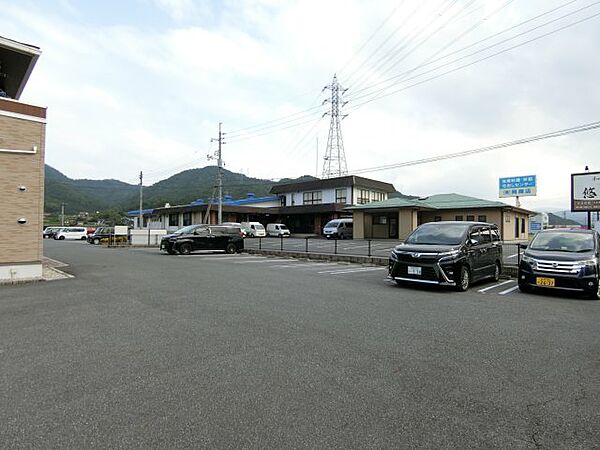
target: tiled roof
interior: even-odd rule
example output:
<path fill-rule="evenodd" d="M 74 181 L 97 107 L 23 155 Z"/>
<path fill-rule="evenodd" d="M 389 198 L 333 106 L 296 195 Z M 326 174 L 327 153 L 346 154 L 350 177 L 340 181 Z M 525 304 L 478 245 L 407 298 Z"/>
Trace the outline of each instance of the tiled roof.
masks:
<path fill-rule="evenodd" d="M 514 206 L 498 201 L 493 201 L 466 196 L 454 193 L 438 194 L 416 199 L 394 198 L 378 202 L 373 202 L 363 205 L 353 206 L 346 209 L 351 210 L 388 209 L 414 207 L 414 208 L 440 210 L 449 209 L 457 209 L 498 208 L 506 208 L 519 209 L 525 212 L 531 212 L 521 208 L 515 208 Z"/>

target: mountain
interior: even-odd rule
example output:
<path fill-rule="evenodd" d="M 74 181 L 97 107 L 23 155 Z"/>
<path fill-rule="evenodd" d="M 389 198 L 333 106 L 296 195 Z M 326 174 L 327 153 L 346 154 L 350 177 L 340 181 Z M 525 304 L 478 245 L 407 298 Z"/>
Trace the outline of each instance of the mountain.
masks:
<path fill-rule="evenodd" d="M 558 216 L 558 215 L 552 213 L 548 213 L 549 225 L 572 225 L 579 226 L 582 224 L 574 220 Z"/>
<path fill-rule="evenodd" d="M 130 210 L 139 208 L 139 186 L 112 179 L 102 180 L 72 179 L 46 164 L 45 171 L 46 176 L 45 189 L 45 212 L 59 212 L 63 201 L 66 213 L 90 212 L 111 209 Z M 187 204 L 199 198 L 206 200 L 219 194 L 215 190 L 217 166 L 208 166 L 203 168 L 186 170 L 149 186 L 143 188 L 144 207 L 158 207 L 168 203 L 172 205 Z M 305 181 L 316 178 L 309 176 L 304 176 L 297 179 L 288 179 L 275 181 L 249 177 L 223 169 L 223 195 L 230 195 L 236 198 L 245 197 L 248 192 L 252 192 L 257 196 L 269 195 L 269 191 L 275 183 Z"/>
<path fill-rule="evenodd" d="M 569 210 L 559 211 L 554 212 L 553 215 L 558 216 L 562 220 L 567 219 L 576 222 L 576 224 L 570 223 L 572 225 L 582 225 L 587 223 L 587 213 L 583 212 L 573 212 Z M 548 213 L 549 215 L 553 213 Z"/>

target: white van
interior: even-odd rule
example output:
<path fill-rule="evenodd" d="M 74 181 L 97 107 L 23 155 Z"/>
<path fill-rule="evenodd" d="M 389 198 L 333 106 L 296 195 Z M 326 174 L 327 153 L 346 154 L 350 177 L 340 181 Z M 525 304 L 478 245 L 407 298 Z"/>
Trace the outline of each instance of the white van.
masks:
<path fill-rule="evenodd" d="M 54 235 L 54 239 L 59 240 L 87 240 L 87 229 L 84 227 L 63 227 Z"/>
<path fill-rule="evenodd" d="M 289 237 L 290 235 L 290 231 L 285 224 L 280 224 L 270 223 L 272 224 L 267 224 L 266 230 L 267 236 L 284 237 Z"/>
<path fill-rule="evenodd" d="M 246 234 L 247 237 L 266 237 L 266 231 L 264 227 L 261 223 L 257 222 L 241 222 L 242 229 Z"/>
<path fill-rule="evenodd" d="M 328 222 L 323 229 L 323 235 L 328 239 L 334 238 L 345 239 L 352 239 L 353 235 L 353 219 L 336 219 Z"/>

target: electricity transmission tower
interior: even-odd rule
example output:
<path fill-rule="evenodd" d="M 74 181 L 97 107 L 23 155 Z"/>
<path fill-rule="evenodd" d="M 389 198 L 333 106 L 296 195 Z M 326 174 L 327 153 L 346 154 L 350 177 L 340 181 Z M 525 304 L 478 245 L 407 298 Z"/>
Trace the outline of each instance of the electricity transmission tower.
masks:
<path fill-rule="evenodd" d="M 331 110 L 323 115 L 330 115 L 331 117 L 327 146 L 325 154 L 322 174 L 322 178 L 330 178 L 347 175 L 348 171 L 343 142 L 340 120 L 348 116 L 340 114 L 340 110 L 347 102 L 343 101 L 342 96 L 348 89 L 341 87 L 337 80 L 337 76 L 334 75 L 332 83 L 323 88 L 331 90 L 331 98 L 324 101 L 323 103 L 331 102 Z"/>

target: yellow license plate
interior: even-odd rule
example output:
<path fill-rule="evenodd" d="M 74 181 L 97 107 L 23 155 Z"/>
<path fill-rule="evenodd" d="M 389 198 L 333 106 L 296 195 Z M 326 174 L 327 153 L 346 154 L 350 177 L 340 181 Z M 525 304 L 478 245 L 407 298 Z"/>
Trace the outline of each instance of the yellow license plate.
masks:
<path fill-rule="evenodd" d="M 554 278 L 536 277 L 536 284 L 537 286 L 550 287 L 555 287 L 555 280 Z"/>

